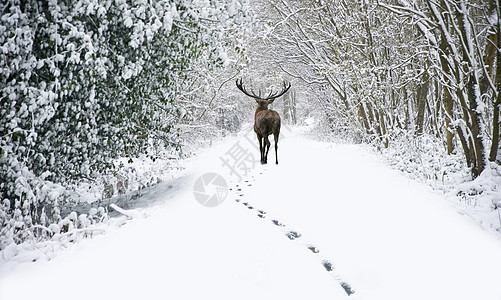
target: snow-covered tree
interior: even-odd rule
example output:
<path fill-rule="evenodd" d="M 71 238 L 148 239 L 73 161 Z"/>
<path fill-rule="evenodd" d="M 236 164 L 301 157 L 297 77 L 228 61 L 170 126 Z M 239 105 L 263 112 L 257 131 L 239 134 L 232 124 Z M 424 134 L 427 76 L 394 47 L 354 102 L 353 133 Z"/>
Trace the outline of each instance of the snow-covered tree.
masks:
<path fill-rule="evenodd" d="M 309 97 L 318 100 L 315 105 L 323 109 L 325 124 L 334 132 L 361 140 L 376 142 L 388 147 L 392 142 L 402 138 L 410 140 L 427 134 L 444 142 L 448 154 L 456 153 L 461 149 L 474 177 L 479 175 L 485 167 L 488 159 L 495 161 L 499 147 L 499 78 L 497 65 L 499 52 L 499 8 L 495 1 L 456 0 L 392 1 L 339 1 L 335 0 L 313 1 L 267 1 L 268 11 L 275 12 L 264 16 L 262 22 L 267 22 L 267 30 L 262 39 L 267 48 L 268 58 L 291 76 L 299 79 L 306 85 L 316 85 Z"/>
<path fill-rule="evenodd" d="M 11 241 L 20 241 L 36 232 L 27 230 L 34 224 L 47 224 L 61 219 L 59 207 L 65 198 L 63 186 L 81 180 L 94 180 L 101 175 L 114 171 L 113 160 L 120 157 L 134 157 L 149 151 L 152 146 L 179 150 L 181 140 L 177 124 L 188 116 L 181 98 L 190 91 L 191 83 L 210 70 L 227 65 L 227 51 L 238 46 L 238 35 L 252 23 L 246 0 L 178 0 L 128 1 L 90 0 L 68 1 L 9 0 L 0 3 L 0 98 L 0 165 L 1 231 L 0 249 Z"/>

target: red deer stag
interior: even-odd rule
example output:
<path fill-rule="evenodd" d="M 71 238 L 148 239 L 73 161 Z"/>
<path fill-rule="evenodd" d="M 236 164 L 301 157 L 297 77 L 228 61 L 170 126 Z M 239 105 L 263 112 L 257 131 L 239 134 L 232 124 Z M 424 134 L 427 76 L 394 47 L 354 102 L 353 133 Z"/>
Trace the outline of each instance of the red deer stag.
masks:
<path fill-rule="evenodd" d="M 236 84 L 237 88 L 241 90 L 246 95 L 255 99 L 258 105 L 255 114 L 254 132 L 255 130 L 259 142 L 261 157 L 261 164 L 267 164 L 267 158 L 270 147 L 270 142 L 268 136 L 272 133 L 274 136 L 275 144 L 276 164 L 278 164 L 278 156 L 277 152 L 278 148 L 277 147 L 281 124 L 281 120 L 279 115 L 275 110 L 268 109 L 268 105 L 272 103 L 277 98 L 283 95 L 290 89 L 291 85 L 290 82 L 288 85 L 284 82 L 283 88 L 281 92 L 275 92 L 271 91 L 267 97 L 261 97 L 261 95 L 256 95 L 251 89 L 251 92 L 246 91 L 243 86 L 242 79 L 237 79 Z"/>

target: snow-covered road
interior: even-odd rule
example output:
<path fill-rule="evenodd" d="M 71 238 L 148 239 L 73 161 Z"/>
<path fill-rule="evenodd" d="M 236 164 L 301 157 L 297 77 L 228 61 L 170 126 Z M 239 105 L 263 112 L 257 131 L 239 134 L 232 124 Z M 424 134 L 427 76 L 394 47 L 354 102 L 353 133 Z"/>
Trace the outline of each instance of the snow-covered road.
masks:
<path fill-rule="evenodd" d="M 6 263 L 0 266 L 0 299 L 261 299 L 408 299 L 501 300 L 501 242 L 497 236 L 482 229 L 466 216 L 461 215 L 440 195 L 390 169 L 360 146 L 325 143 L 308 140 L 295 131 L 284 131 L 279 147 L 279 165 L 254 165 L 247 159 L 244 165 L 250 168 L 245 175 L 241 168 L 230 171 L 231 159 L 243 153 L 259 158 L 251 133 L 237 138 L 229 138 L 187 162 L 186 176 L 175 181 L 175 189 L 159 189 L 144 198 L 159 201 L 159 205 L 138 211 L 138 216 L 120 228 L 110 228 L 107 233 L 79 243 L 60 253 L 52 260 L 32 263 Z M 227 180 L 230 190 L 224 203 L 214 208 L 203 207 L 194 199 L 193 188 L 196 178 L 207 172 L 216 172 Z M 274 161 L 274 151 L 270 151 L 269 161 Z"/>

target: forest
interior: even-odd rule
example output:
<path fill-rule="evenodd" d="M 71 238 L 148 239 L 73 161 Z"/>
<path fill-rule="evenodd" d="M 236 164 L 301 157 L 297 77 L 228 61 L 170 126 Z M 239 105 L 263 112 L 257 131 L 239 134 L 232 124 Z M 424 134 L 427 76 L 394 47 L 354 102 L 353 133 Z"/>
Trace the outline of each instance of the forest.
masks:
<path fill-rule="evenodd" d="M 81 203 L 127 195 L 162 181 L 162 172 L 224 136 L 239 133 L 243 124 L 252 122 L 254 104 L 235 87 L 235 80 L 240 78 L 257 90 L 280 89 L 284 81 L 292 84 L 290 91 L 274 104 L 288 126 L 311 126 L 310 135 L 317 139 L 369 145 L 396 168 L 440 190 L 453 191 L 461 201 L 496 193 L 501 177 L 500 112 L 501 104 L 501 6 L 493 0 L 206 0 L 4 0 L 0 5 L 0 248 L 32 240 L 41 241 L 98 223 L 108 218 L 108 207 L 94 207 L 85 213 L 72 211 Z M 499 216 L 500 198 L 485 197 L 490 214 Z M 148 162 L 153 171 L 141 174 L 127 165 L 139 161 Z"/>

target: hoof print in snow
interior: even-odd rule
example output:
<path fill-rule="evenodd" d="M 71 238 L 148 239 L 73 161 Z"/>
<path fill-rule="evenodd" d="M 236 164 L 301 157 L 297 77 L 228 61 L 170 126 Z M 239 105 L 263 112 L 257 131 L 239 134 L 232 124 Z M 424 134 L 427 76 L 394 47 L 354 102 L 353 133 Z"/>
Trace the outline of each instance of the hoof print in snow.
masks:
<path fill-rule="evenodd" d="M 262 214 L 258 214 L 257 216 L 261 218 L 265 218 L 266 217 Z"/>
<path fill-rule="evenodd" d="M 240 200 L 239 199 L 235 199 L 236 202 L 240 202 Z"/>
<path fill-rule="evenodd" d="M 322 264 L 327 271 L 330 272 L 333 270 L 333 266 L 332 263 L 327 260 L 324 260 L 322 263 Z"/>
<path fill-rule="evenodd" d="M 250 206 L 246 207 L 249 209 L 254 209 L 254 207 Z"/>
<path fill-rule="evenodd" d="M 294 240 L 302 236 L 301 235 L 301 234 L 294 231 L 289 231 L 286 235 L 290 240 Z"/>
<path fill-rule="evenodd" d="M 240 188 L 238 188 L 237 191 L 242 191 L 242 189 Z"/>
<path fill-rule="evenodd" d="M 262 210 L 258 210 L 259 213 L 264 215 L 265 213 L 266 215 L 266 212 Z"/>
<path fill-rule="evenodd" d="M 280 227 L 284 227 L 286 225 L 284 225 L 280 222 L 277 220 L 272 220 L 273 224 Z"/>
<path fill-rule="evenodd" d="M 241 197 L 242 197 L 245 195 L 243 194 L 238 195 Z"/>
<path fill-rule="evenodd" d="M 352 289 L 350 285 L 345 282 L 340 282 L 341 287 L 344 289 L 348 296 L 353 295 L 355 291 Z"/>
<path fill-rule="evenodd" d="M 243 202 L 242 204 L 246 206 L 250 205 L 249 204 L 248 202 Z"/>
<path fill-rule="evenodd" d="M 252 184 L 248 184 L 248 186 L 252 186 Z"/>
<path fill-rule="evenodd" d="M 315 246 L 308 246 L 308 248 L 311 252 L 315 253 L 319 253 L 318 247 L 317 249 Z"/>

